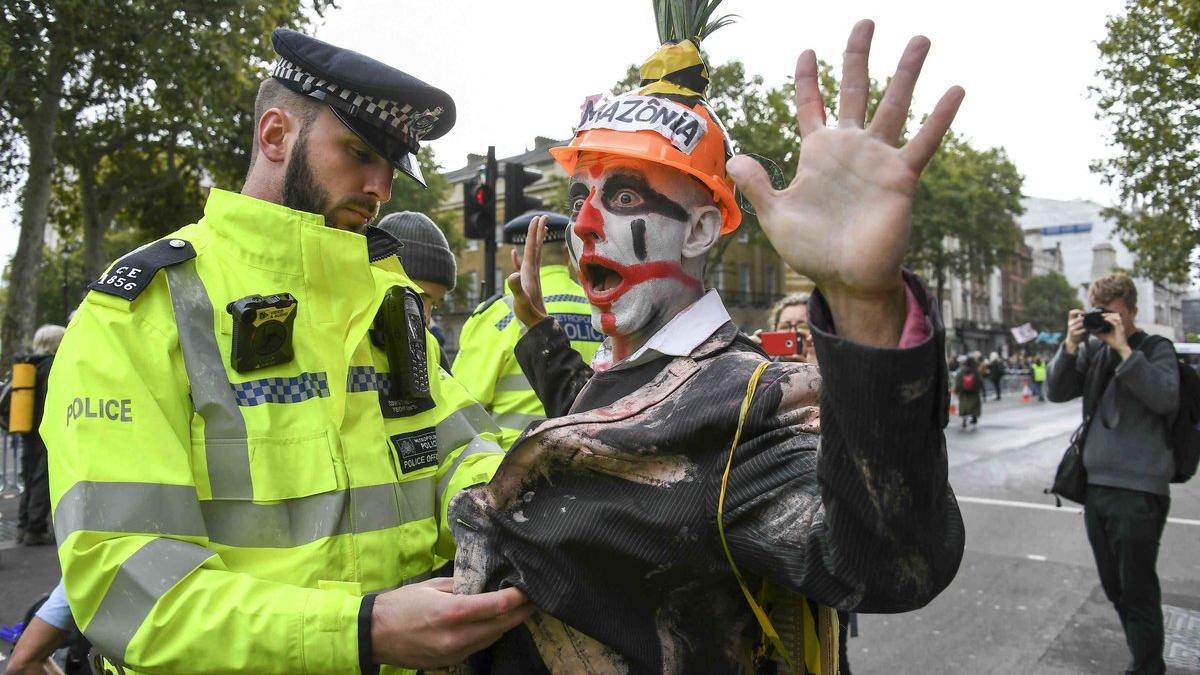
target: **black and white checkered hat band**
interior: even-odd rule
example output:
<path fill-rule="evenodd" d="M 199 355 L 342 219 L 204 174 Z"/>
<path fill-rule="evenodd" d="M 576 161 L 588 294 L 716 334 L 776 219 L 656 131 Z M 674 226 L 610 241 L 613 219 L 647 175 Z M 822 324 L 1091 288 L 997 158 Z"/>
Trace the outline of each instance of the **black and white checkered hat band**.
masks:
<path fill-rule="evenodd" d="M 415 144 L 432 129 L 444 111 L 441 106 L 418 111 L 410 105 L 363 95 L 307 72 L 282 57 L 273 68 L 272 76 L 282 80 L 294 82 L 305 92 L 320 89 L 340 99 L 350 107 L 349 115 L 368 121 L 380 128 L 400 136 L 405 140 Z"/>

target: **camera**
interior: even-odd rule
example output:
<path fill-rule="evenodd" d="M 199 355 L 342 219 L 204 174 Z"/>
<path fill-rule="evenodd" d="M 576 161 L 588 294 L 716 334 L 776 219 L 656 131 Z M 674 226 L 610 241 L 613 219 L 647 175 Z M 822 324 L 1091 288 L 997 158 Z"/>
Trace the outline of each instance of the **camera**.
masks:
<path fill-rule="evenodd" d="M 226 309 L 233 317 L 233 343 L 230 357 L 233 368 L 238 372 L 247 372 L 291 361 L 294 357 L 292 339 L 297 303 L 294 297 L 287 292 L 268 296 L 252 295 L 228 304 Z"/>
<path fill-rule="evenodd" d="M 1083 325 L 1088 332 L 1101 334 L 1110 332 L 1113 326 L 1104 319 L 1105 309 L 1094 309 L 1091 311 L 1087 312 L 1082 315 Z"/>

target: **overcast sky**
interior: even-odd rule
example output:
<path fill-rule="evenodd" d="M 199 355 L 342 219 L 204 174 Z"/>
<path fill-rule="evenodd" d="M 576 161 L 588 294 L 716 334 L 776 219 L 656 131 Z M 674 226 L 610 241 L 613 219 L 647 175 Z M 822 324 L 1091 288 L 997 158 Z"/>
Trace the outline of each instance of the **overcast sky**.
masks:
<path fill-rule="evenodd" d="M 916 33 L 928 36 L 934 43 L 916 92 L 914 110 L 919 119 L 951 84 L 964 86 L 968 94 L 953 128 L 977 146 L 1003 146 L 1024 177 L 1026 195 L 1062 199 L 1085 198 L 1109 205 L 1114 193 L 1087 169 L 1090 161 L 1106 155 L 1104 127 L 1094 119 L 1095 105 L 1086 92 L 1100 63 L 1095 43 L 1103 37 L 1106 16 L 1122 11 L 1121 0 L 1011 0 L 1001 3 L 955 0 L 842 0 L 836 3 L 788 0 L 725 0 L 721 9 L 742 17 L 704 42 L 713 64 L 736 58 L 744 61 L 748 73 L 763 75 L 769 84 L 779 84 L 792 73 L 796 56 L 807 47 L 838 67 L 850 27 L 860 18 L 875 19 L 876 29 L 870 64 L 872 74 L 882 80 L 890 74 L 907 40 Z M 446 90 L 457 100 L 458 123 L 448 135 L 431 144 L 447 170 L 463 167 L 468 152 L 482 152 L 492 143 L 501 157 L 531 148 L 534 136 L 567 137 L 585 96 L 608 90 L 631 63 L 639 63 L 658 46 L 650 0 L 565 1 L 561 0 L 340 0 L 341 7 L 317 22 L 315 33 L 318 38 L 363 52 Z M 17 245 L 17 213 L 9 198 L 0 208 L 0 258 L 7 260 Z"/>

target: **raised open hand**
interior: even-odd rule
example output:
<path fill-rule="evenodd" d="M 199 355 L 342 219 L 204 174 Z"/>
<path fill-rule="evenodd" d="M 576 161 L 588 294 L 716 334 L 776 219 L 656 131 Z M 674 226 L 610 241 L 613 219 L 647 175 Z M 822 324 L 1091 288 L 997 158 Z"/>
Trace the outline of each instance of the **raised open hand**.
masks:
<path fill-rule="evenodd" d="M 827 297 L 838 321 L 839 305 L 881 302 L 891 305 L 903 298 L 900 266 L 910 239 L 913 194 L 921 172 L 939 146 L 965 94 L 960 87 L 949 88 L 917 134 L 902 147 L 895 147 L 906 121 L 914 87 L 930 46 L 929 39 L 918 36 L 909 41 L 895 74 L 869 126 L 865 126 L 869 83 L 867 65 L 874 24 L 866 19 L 856 24 L 849 38 L 844 59 L 837 127 L 827 127 L 814 51 L 801 53 L 795 71 L 797 120 L 802 141 L 796 178 L 784 190 L 773 190 L 764 169 L 748 157 L 732 158 L 727 171 L 756 209 L 764 232 L 786 263 L 813 280 Z"/>
<path fill-rule="evenodd" d="M 513 293 L 513 311 L 516 318 L 527 328 L 546 318 L 548 314 L 543 300 L 540 277 L 542 249 L 547 230 L 548 216 L 537 216 L 532 219 L 528 228 L 523 253 L 518 266 L 519 271 L 509 275 L 506 282 Z"/>

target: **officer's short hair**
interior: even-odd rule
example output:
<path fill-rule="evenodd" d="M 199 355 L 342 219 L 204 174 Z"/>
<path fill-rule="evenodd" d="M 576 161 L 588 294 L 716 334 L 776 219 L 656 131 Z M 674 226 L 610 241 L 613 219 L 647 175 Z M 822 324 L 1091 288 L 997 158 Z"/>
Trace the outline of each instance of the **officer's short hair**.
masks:
<path fill-rule="evenodd" d="M 1116 272 L 1094 280 L 1089 287 L 1088 294 L 1089 303 L 1094 307 L 1101 307 L 1115 300 L 1122 299 L 1130 309 L 1135 309 L 1137 305 L 1137 289 L 1132 279 L 1127 274 Z"/>
<path fill-rule="evenodd" d="M 313 123 L 324 104 L 313 98 L 301 95 L 289 89 L 273 77 L 269 77 L 261 83 L 255 100 L 254 111 L 255 125 L 260 120 L 267 110 L 274 108 L 283 108 L 295 112 L 301 120 L 302 128 L 306 128 Z M 258 153 L 258 142 L 253 142 L 251 148 L 251 159 L 250 164 L 253 168 Z"/>

